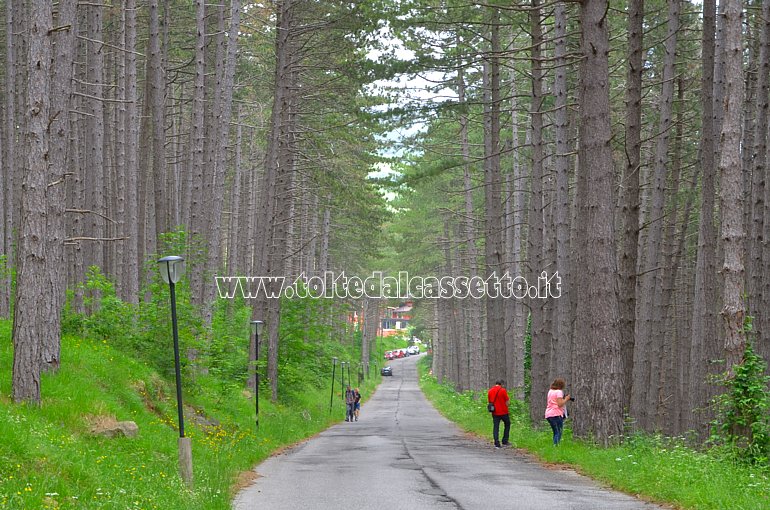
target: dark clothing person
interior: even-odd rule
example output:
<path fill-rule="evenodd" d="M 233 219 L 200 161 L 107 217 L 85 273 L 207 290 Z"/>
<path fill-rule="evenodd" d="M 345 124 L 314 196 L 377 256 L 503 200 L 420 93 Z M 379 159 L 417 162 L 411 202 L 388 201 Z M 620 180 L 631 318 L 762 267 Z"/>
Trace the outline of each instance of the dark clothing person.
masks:
<path fill-rule="evenodd" d="M 354 390 L 354 417 L 355 421 L 358 421 L 359 416 L 360 412 L 360 405 L 361 395 L 357 387 Z"/>
<path fill-rule="evenodd" d="M 504 385 L 504 381 L 500 380 L 488 391 L 488 402 L 494 405 L 495 409 L 492 414 L 493 420 L 493 434 L 494 444 L 496 448 L 500 448 L 509 444 L 510 421 L 508 405 L 509 401 L 509 397 Z M 502 446 L 499 437 L 499 427 L 501 420 L 504 425 L 504 429 L 502 441 Z"/>
<path fill-rule="evenodd" d="M 354 416 L 355 398 L 355 393 L 349 386 L 345 392 L 346 412 L 346 416 L 345 421 L 349 422 L 353 421 Z"/>
<path fill-rule="evenodd" d="M 499 427 L 501 420 L 504 424 L 504 428 L 502 440 L 502 445 L 509 445 L 509 433 L 511 424 L 509 414 L 502 415 L 493 415 L 493 434 L 494 442 L 496 447 L 501 447 L 501 444 L 499 440 Z"/>

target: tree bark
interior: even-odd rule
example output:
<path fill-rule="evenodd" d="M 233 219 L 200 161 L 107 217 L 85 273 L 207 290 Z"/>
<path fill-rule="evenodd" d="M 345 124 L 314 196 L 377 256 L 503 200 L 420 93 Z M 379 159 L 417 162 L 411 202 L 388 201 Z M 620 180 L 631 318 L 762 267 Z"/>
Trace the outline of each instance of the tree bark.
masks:
<path fill-rule="evenodd" d="M 19 144 L 16 143 L 16 102 L 17 98 L 16 81 L 17 76 L 16 69 L 17 60 L 14 27 L 15 23 L 14 18 L 20 0 L 7 0 L 6 4 L 5 79 L 5 111 L 3 141 L 5 158 L 3 168 L 4 173 L 3 188 L 0 192 L 4 194 L 4 234 L 4 246 L 5 265 L 8 270 L 15 264 L 13 248 L 15 241 L 13 233 L 16 225 L 14 220 L 17 207 L 15 193 L 18 171 L 16 148 Z M 2 297 L 3 317 L 9 317 L 11 312 L 12 288 L 11 272 L 7 271 L 2 276 Z"/>
<path fill-rule="evenodd" d="M 48 325 L 56 303 L 49 288 L 50 276 L 48 268 L 47 187 L 49 174 L 48 163 L 50 148 L 48 126 L 51 108 L 50 72 L 52 59 L 52 31 L 53 26 L 52 5 L 48 0 L 30 0 L 27 29 L 29 45 L 27 61 L 28 81 L 25 93 L 26 99 L 26 130 L 24 140 L 26 162 L 22 174 L 21 210 L 17 265 L 17 286 L 25 291 L 16 293 L 13 327 L 13 356 L 12 397 L 15 402 L 27 401 L 36 404 L 40 404 L 41 336 Z"/>
<path fill-rule="evenodd" d="M 476 229 L 474 223 L 475 216 L 473 202 L 472 165 L 471 161 L 467 111 L 463 110 L 459 118 L 460 128 L 459 132 L 463 165 L 464 211 L 463 234 L 465 249 L 464 271 L 468 271 L 467 276 L 471 278 L 479 276 L 478 269 L 478 254 L 476 244 Z M 483 340 L 481 336 L 481 301 L 477 299 L 470 299 L 465 304 L 467 334 L 466 343 L 469 347 L 469 357 L 470 387 L 475 390 L 483 389 L 487 382 L 487 378 L 483 376 L 486 368 L 482 355 Z M 466 105 L 466 87 L 464 69 L 461 62 L 457 73 L 458 105 Z M 461 42 L 458 36 L 457 44 L 458 48 Z"/>
<path fill-rule="evenodd" d="M 524 276 L 524 271 L 522 262 L 523 250 L 526 240 L 524 227 L 526 215 L 526 201 L 525 194 L 526 170 L 519 157 L 519 115 L 517 101 L 516 82 L 512 72 L 511 83 L 511 128 L 513 152 L 513 178 L 510 184 L 512 196 L 508 198 L 512 201 L 512 222 L 510 246 L 507 255 L 510 261 L 511 277 Z M 508 373 L 507 371 L 508 387 L 512 390 L 512 394 L 516 399 L 524 401 L 525 395 L 525 340 L 528 318 L 528 310 L 523 299 L 514 299 L 509 305 L 512 309 L 513 318 L 512 325 L 513 330 L 507 335 Z"/>
<path fill-rule="evenodd" d="M 716 231 L 713 223 L 715 204 L 715 180 L 716 176 L 714 135 L 715 131 L 714 94 L 716 0 L 704 0 L 702 46 L 701 112 L 701 135 L 699 153 L 702 175 L 698 238 L 693 301 L 690 358 L 690 374 L 689 387 L 693 390 L 697 388 L 705 387 L 707 392 L 711 392 L 711 386 L 706 385 L 707 375 L 715 372 L 708 361 L 720 357 L 713 347 L 717 345 L 716 302 Z M 701 414 L 694 412 L 689 414 L 691 420 L 689 426 L 703 433 L 707 420 L 703 420 Z"/>
<path fill-rule="evenodd" d="M 532 92 L 531 115 L 531 133 L 532 167 L 528 224 L 529 225 L 527 255 L 528 262 L 527 281 L 528 286 L 537 285 L 539 276 L 545 265 L 544 254 L 544 226 L 543 167 L 544 155 L 542 106 L 544 98 L 543 91 L 541 7 L 539 0 L 533 0 L 529 14 L 532 40 L 531 53 Z M 552 338 L 547 334 L 544 299 L 530 296 L 528 300 L 531 317 L 531 366 L 530 370 L 531 394 L 534 398 L 530 398 L 530 417 L 533 421 L 541 419 L 543 411 L 541 399 L 537 397 L 546 394 L 550 383 L 549 379 L 551 375 L 550 358 Z"/>
<path fill-rule="evenodd" d="M 70 117 L 69 112 L 71 99 L 76 30 L 76 0 L 61 0 L 58 5 L 57 26 L 70 28 L 54 32 L 52 40 L 55 57 L 52 62 L 51 77 L 56 86 L 50 88 L 51 98 L 50 121 L 48 127 L 50 157 L 48 183 L 57 183 L 48 186 L 46 200 L 48 205 L 47 220 L 47 248 L 46 262 L 49 273 L 48 291 L 53 302 L 48 325 L 44 327 L 42 332 L 41 355 L 42 369 L 55 371 L 59 369 L 61 345 L 61 313 L 64 303 L 66 284 L 66 260 L 63 243 L 66 236 L 64 213 L 66 202 L 66 176 L 69 167 L 68 152 L 70 140 Z"/>
<path fill-rule="evenodd" d="M 196 29 L 195 52 L 195 71 L 193 95 L 191 108 L 190 135 L 189 143 L 190 149 L 188 175 L 188 185 L 190 189 L 189 220 L 188 228 L 194 243 L 190 248 L 190 257 L 200 261 L 205 256 L 201 239 L 206 229 L 206 216 L 204 208 L 204 154 L 205 73 L 206 63 L 205 54 L 206 32 L 205 18 L 206 14 L 206 8 L 204 0 L 196 0 Z M 190 272 L 191 293 L 197 303 L 203 292 L 203 268 L 199 266 Z"/>
<path fill-rule="evenodd" d="M 734 366 L 741 363 L 746 341 L 743 325 L 745 313 L 743 300 L 744 284 L 744 271 L 743 184 L 741 174 L 741 114 L 743 109 L 744 91 L 742 60 L 743 48 L 742 27 L 743 5 L 741 0 L 725 0 L 725 15 L 724 19 L 725 41 L 724 55 L 725 61 L 726 89 L 720 148 L 721 157 L 719 162 L 722 236 L 724 251 L 724 263 L 721 271 L 724 283 L 723 306 L 721 313 L 725 330 L 725 342 L 724 346 L 726 365 L 731 374 Z"/>
<path fill-rule="evenodd" d="M 555 162 L 556 186 L 555 209 L 556 271 L 559 275 L 562 291 L 560 297 L 552 301 L 554 309 L 552 353 L 550 366 L 553 374 L 571 381 L 571 366 L 568 358 L 565 354 L 571 352 L 572 336 L 572 319 L 569 301 L 570 241 L 570 207 L 569 184 L 570 152 L 568 119 L 567 50 L 567 4 L 559 1 L 555 8 L 555 51 L 556 65 L 554 85 L 555 105 L 555 127 L 556 149 Z"/>
<path fill-rule="evenodd" d="M 484 103 L 485 107 L 484 151 L 485 155 L 484 171 L 485 219 L 485 258 L 487 279 L 503 276 L 502 215 L 502 179 L 500 165 L 500 66 L 499 11 L 495 10 L 492 20 L 491 35 L 491 53 L 485 64 L 487 78 L 486 83 L 488 89 L 487 98 Z M 486 301 L 487 342 L 488 350 L 488 381 L 491 386 L 495 380 L 503 378 L 506 372 L 506 352 L 503 298 L 491 294 L 493 287 L 488 285 Z"/>
<path fill-rule="evenodd" d="M 760 283 L 751 302 L 753 315 L 758 315 L 759 320 L 754 322 L 757 332 L 755 334 L 757 351 L 765 360 L 770 359 L 770 344 L 767 340 L 770 330 L 770 314 L 767 307 L 770 302 L 770 267 L 766 266 L 764 245 L 770 237 L 770 225 L 766 225 L 770 218 L 764 218 L 770 209 L 767 197 L 768 191 L 767 180 L 768 146 L 768 118 L 770 86 L 770 0 L 763 0 L 762 7 L 759 59 L 757 78 L 756 128 L 753 172 L 754 184 L 752 192 L 754 206 L 752 228 L 753 249 L 751 255 L 752 265 L 749 274 L 763 276 L 756 279 Z M 750 277 L 748 281 L 753 282 L 755 278 Z"/>
<path fill-rule="evenodd" d="M 88 98 L 90 116 L 88 120 L 85 165 L 84 171 L 87 178 L 87 209 L 96 212 L 87 216 L 87 235 L 96 238 L 105 237 L 105 221 L 102 216 L 105 212 L 104 185 L 105 181 L 104 148 L 104 103 L 102 99 L 104 92 L 104 45 L 97 41 L 103 41 L 103 6 L 94 4 L 87 6 L 88 37 L 92 40 L 87 41 L 87 64 L 86 79 L 89 85 L 86 89 L 92 98 Z M 95 266 L 104 269 L 103 245 L 99 242 L 90 242 L 85 245 L 84 254 L 86 267 Z"/>
<path fill-rule="evenodd" d="M 614 175 L 610 142 L 609 71 L 608 67 L 609 37 L 606 17 L 609 6 L 607 0 L 585 0 L 581 5 L 581 51 L 582 55 L 579 88 L 581 104 L 579 138 L 580 144 L 579 157 L 580 171 L 584 176 L 585 195 L 580 205 L 580 218 L 586 222 L 586 240 L 579 245 L 582 249 L 577 290 L 577 321 L 575 341 L 579 359 L 585 360 L 576 379 L 579 398 L 575 407 L 574 433 L 578 437 L 592 436 L 598 443 L 606 445 L 620 439 L 623 429 L 623 413 L 619 396 L 625 383 L 620 352 L 619 308 L 615 285 L 616 266 L 612 195 Z"/>
<path fill-rule="evenodd" d="M 160 12 L 159 0 L 150 0 L 149 7 L 148 76 L 150 97 L 145 99 L 150 102 L 152 115 L 152 164 L 155 235 L 159 236 L 169 230 L 168 213 L 168 201 L 166 185 L 165 124 L 166 120 L 165 109 L 165 74 L 163 66 Z"/>
<path fill-rule="evenodd" d="M 136 45 L 136 0 L 126 0 L 125 11 L 126 24 L 125 31 L 125 92 L 126 96 L 125 135 L 126 158 L 125 163 L 125 184 L 126 182 L 124 236 L 128 238 L 124 243 L 125 248 L 123 254 L 123 283 L 122 296 L 128 302 L 136 304 L 139 300 L 140 264 L 140 257 L 138 240 L 139 232 L 138 197 L 139 174 L 138 159 L 138 144 L 140 123 L 138 118 L 137 75 L 137 60 L 134 52 Z"/>
<path fill-rule="evenodd" d="M 642 70 L 644 0 L 631 0 L 628 9 L 628 70 L 625 97 L 626 108 L 625 119 L 625 160 L 621 198 L 622 246 L 619 255 L 619 288 L 621 323 L 621 345 L 624 373 L 630 379 L 633 372 L 636 316 L 636 298 L 637 266 L 639 243 L 639 177 L 641 162 Z M 631 400 L 631 385 L 624 385 L 622 399 L 624 410 L 628 411 Z"/>
<path fill-rule="evenodd" d="M 679 29 L 679 0 L 668 0 L 667 36 L 665 43 L 665 57 L 663 67 L 663 80 L 659 106 L 659 120 L 653 174 L 653 184 L 650 209 L 647 218 L 647 233 L 645 249 L 644 269 L 640 278 L 640 298 L 637 304 L 637 315 L 632 390 L 631 413 L 637 420 L 638 426 L 649 431 L 652 424 L 651 418 L 657 406 L 657 393 L 649 390 L 657 385 L 660 374 L 658 352 L 662 347 L 661 337 L 655 327 L 662 279 L 661 261 L 660 252 L 663 232 L 668 159 L 674 97 L 676 51 L 677 37 Z"/>
<path fill-rule="evenodd" d="M 207 269 L 210 274 L 217 273 L 221 268 L 222 217 L 221 213 L 224 203 L 224 186 L 227 158 L 227 149 L 229 138 L 229 129 L 232 113 L 232 101 L 239 29 L 240 29 L 240 0 L 231 0 L 230 23 L 222 72 L 222 81 L 218 85 L 221 95 L 218 102 L 214 104 L 217 126 L 215 133 L 218 138 L 214 148 L 212 192 L 208 194 L 211 198 L 209 212 Z M 204 286 L 204 302 L 207 318 L 210 313 L 211 302 L 214 298 L 215 287 L 209 284 Z"/>

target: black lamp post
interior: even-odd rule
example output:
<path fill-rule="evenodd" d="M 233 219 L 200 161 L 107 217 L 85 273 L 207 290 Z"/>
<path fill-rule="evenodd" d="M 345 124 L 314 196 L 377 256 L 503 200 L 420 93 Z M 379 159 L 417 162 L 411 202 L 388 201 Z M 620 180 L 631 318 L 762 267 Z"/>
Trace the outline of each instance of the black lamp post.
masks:
<path fill-rule="evenodd" d="M 331 413 L 332 408 L 333 396 L 334 383 L 335 381 L 337 357 L 333 357 L 332 359 L 333 363 L 332 382 L 331 387 L 329 412 Z"/>
<path fill-rule="evenodd" d="M 259 356 L 259 336 L 264 326 L 264 322 L 260 320 L 252 320 L 251 325 L 255 335 L 255 412 L 256 427 L 258 430 L 259 424 L 259 372 L 258 368 Z"/>
<path fill-rule="evenodd" d="M 350 374 L 350 368 L 352 363 L 348 361 L 347 363 L 348 379 L 348 385 L 351 385 L 352 383 L 352 378 Z"/>
<path fill-rule="evenodd" d="M 345 366 L 347 362 L 343 361 L 341 361 L 341 375 L 342 379 L 341 381 L 342 395 L 342 399 L 345 400 L 345 393 L 346 389 L 345 382 Z"/>
<path fill-rule="evenodd" d="M 184 259 L 179 256 L 167 256 L 158 260 L 161 275 L 164 281 L 169 284 L 170 292 L 173 340 L 175 363 L 175 373 L 179 431 L 179 438 L 178 442 L 179 448 L 180 473 L 187 484 L 192 486 L 192 461 L 190 439 L 185 437 L 184 428 L 184 419 L 181 382 L 181 374 L 176 306 L 175 284 L 179 282 L 184 271 Z"/>

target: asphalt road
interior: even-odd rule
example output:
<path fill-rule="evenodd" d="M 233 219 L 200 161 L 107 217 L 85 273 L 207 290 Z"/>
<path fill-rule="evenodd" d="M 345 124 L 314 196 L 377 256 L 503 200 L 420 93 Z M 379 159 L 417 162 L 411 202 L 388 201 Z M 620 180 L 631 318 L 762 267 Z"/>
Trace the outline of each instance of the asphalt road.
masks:
<path fill-rule="evenodd" d="M 253 485 L 239 492 L 233 504 L 236 510 L 266 509 L 273 510 L 328 510 L 559 509 L 650 509 L 658 507 L 601 487 L 589 479 L 569 470 L 545 468 L 510 449 L 496 450 L 491 443 L 468 437 L 452 423 L 440 415 L 427 401 L 417 385 L 416 356 L 392 362 L 394 377 L 386 377 L 374 395 L 362 407 L 360 421 L 350 423 L 342 421 L 312 439 L 267 460 L 255 468 L 259 476 Z"/>

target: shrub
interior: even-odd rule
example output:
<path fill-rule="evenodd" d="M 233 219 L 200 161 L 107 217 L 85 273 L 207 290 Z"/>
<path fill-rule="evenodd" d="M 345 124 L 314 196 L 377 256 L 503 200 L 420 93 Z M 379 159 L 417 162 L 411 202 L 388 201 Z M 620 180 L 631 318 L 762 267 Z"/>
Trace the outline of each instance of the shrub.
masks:
<path fill-rule="evenodd" d="M 711 442 L 715 444 L 729 447 L 737 458 L 753 463 L 767 465 L 770 454 L 770 419 L 767 414 L 770 409 L 770 396 L 768 392 L 768 383 L 770 376 L 764 375 L 767 365 L 748 342 L 744 354 L 743 363 L 734 367 L 734 376 L 724 374 L 719 381 L 728 389 L 725 393 L 715 398 L 719 417 L 712 423 Z"/>

